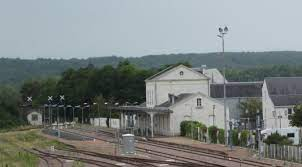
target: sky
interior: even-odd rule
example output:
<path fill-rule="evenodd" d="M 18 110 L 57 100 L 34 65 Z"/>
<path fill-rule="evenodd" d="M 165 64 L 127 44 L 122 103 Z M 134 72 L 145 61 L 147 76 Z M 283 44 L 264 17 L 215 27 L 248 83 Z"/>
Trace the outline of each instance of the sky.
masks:
<path fill-rule="evenodd" d="M 288 1 L 282 0 L 0 0 L 0 57 L 35 59 L 33 58 L 81 58 L 110 56 L 137 57 L 154 54 L 187 53 L 196 53 L 219 52 L 221 48 L 221 41 L 217 36 L 219 27 L 229 26 L 229 31 L 225 38 L 225 50 L 234 52 L 249 51 L 282 51 L 286 50 L 297 51 L 302 51 L 302 40 L 301 36 L 302 22 L 301 0 L 292 0 Z"/>

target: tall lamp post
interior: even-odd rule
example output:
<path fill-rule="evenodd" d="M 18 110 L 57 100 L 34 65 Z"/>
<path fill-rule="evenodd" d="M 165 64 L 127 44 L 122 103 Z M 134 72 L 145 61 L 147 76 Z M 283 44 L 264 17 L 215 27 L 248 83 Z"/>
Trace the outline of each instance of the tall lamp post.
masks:
<path fill-rule="evenodd" d="M 52 124 L 52 116 L 51 105 L 52 107 L 53 96 L 48 96 L 48 113 L 49 111 L 48 116 L 49 119 L 48 120 L 51 127 Z"/>
<path fill-rule="evenodd" d="M 226 73 L 225 75 L 226 67 L 225 61 L 224 48 L 224 37 L 227 33 L 228 32 L 228 28 L 226 26 L 223 28 L 219 27 L 219 35 L 217 35 L 218 37 L 222 39 L 222 54 L 224 62 L 223 65 L 223 72 L 224 80 L 223 84 L 224 90 L 224 126 L 225 130 L 224 133 L 225 141 L 225 145 L 227 145 L 227 121 L 226 104 Z"/>
<path fill-rule="evenodd" d="M 77 109 L 81 109 L 81 107 L 82 106 L 78 105 L 73 108 Z M 79 122 L 79 112 L 77 112 L 77 122 Z M 83 116 L 82 118 L 82 124 L 83 122 Z M 83 109 L 82 108 L 82 113 L 83 113 Z M 82 114 L 82 115 L 83 115 L 83 114 Z"/>
<path fill-rule="evenodd" d="M 111 113 L 112 111 L 110 109 L 110 121 L 109 122 L 110 128 L 112 128 L 111 117 Z M 117 102 L 116 101 L 115 106 L 118 106 L 120 104 Z"/>
<path fill-rule="evenodd" d="M 97 105 L 98 109 L 97 112 L 98 110 L 98 115 L 99 119 L 98 117 L 99 121 L 99 127 L 100 125 L 100 110 L 99 103 L 94 102 L 93 105 Z M 95 122 L 94 121 L 94 123 L 95 123 Z"/>
<path fill-rule="evenodd" d="M 70 105 L 67 105 L 66 108 L 72 108 L 72 122 L 74 122 L 74 107 Z"/>

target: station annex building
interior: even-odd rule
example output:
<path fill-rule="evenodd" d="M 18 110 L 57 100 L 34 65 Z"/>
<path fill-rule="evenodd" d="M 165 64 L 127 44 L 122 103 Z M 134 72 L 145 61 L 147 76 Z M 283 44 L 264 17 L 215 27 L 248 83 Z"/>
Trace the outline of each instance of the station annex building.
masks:
<path fill-rule="evenodd" d="M 174 67 L 170 67 L 150 77 L 145 80 L 146 86 L 146 102 L 140 105 L 132 106 L 121 106 L 117 108 L 121 113 L 121 128 L 132 127 L 143 135 L 150 136 L 158 135 L 171 136 L 180 135 L 180 123 L 185 120 L 191 120 L 200 122 L 204 124 L 208 127 L 214 125 L 220 128 L 224 128 L 224 114 L 223 91 L 223 84 L 224 76 L 216 69 L 208 69 L 204 67 L 198 68 L 190 68 L 183 65 L 179 65 Z M 234 119 L 239 119 L 240 115 L 239 103 L 250 98 L 256 98 L 262 101 L 261 96 L 263 82 L 226 82 L 226 101 L 227 121 Z"/>

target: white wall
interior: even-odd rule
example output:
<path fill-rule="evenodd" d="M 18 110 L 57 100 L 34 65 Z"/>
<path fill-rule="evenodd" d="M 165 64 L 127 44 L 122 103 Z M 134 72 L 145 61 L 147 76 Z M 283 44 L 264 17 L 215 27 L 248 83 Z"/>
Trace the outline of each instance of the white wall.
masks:
<path fill-rule="evenodd" d="M 34 111 L 30 112 L 27 116 L 27 119 L 30 124 L 33 125 L 42 125 L 43 124 L 42 121 L 42 114 L 38 112 Z M 38 120 L 34 121 L 32 119 L 32 115 L 34 115 L 35 113 L 38 117 Z"/>
<path fill-rule="evenodd" d="M 265 81 L 262 88 L 262 98 L 263 112 L 264 128 L 264 129 L 271 128 L 275 128 L 276 126 L 276 122 L 274 117 L 273 116 L 273 112 L 275 109 L 274 105 L 269 96 L 266 83 Z"/>
<path fill-rule="evenodd" d="M 272 128 L 272 129 L 276 128 L 280 128 L 280 120 L 277 116 L 281 116 L 281 128 L 286 128 L 291 127 L 289 124 L 290 121 L 288 119 L 288 113 L 287 115 L 288 108 L 293 108 L 293 106 L 288 106 L 278 107 L 274 106 L 274 105 L 268 93 L 266 82 L 264 82 L 262 90 L 263 102 L 262 100 L 263 110 L 263 115 L 264 125 L 264 129 Z M 292 112 L 294 112 L 293 109 Z M 275 110 L 275 115 L 274 113 Z"/>
<path fill-rule="evenodd" d="M 107 126 L 106 122 L 107 118 L 95 118 L 94 121 L 94 126 L 99 126 L 99 122 L 100 124 L 100 126 L 103 127 L 107 127 Z M 120 125 L 120 120 L 118 119 L 111 119 L 111 126 L 112 128 L 116 128 L 119 129 Z M 90 122 L 93 126 L 93 118 L 90 118 Z"/>
<path fill-rule="evenodd" d="M 168 94 L 170 93 L 171 94 L 178 95 L 182 93 L 195 93 L 200 92 L 206 95 L 209 95 L 209 81 L 207 77 L 203 75 L 189 69 L 186 67 L 180 66 L 173 69 L 170 70 L 172 71 L 168 71 L 157 77 L 151 80 L 146 81 L 146 106 L 149 107 L 153 107 L 156 105 L 162 104 L 168 100 Z M 183 71 L 183 76 L 179 75 L 180 71 Z"/>
<path fill-rule="evenodd" d="M 180 133 L 180 123 L 185 120 L 191 120 L 191 105 L 192 107 L 192 115 L 193 121 L 197 121 L 201 122 L 207 126 L 208 127 L 213 125 L 212 122 L 212 118 L 213 117 L 209 116 L 213 114 L 213 105 L 215 105 L 214 116 L 215 114 L 215 125 L 219 128 L 223 128 L 224 130 L 224 108 L 223 104 L 218 101 L 214 99 L 203 96 L 198 94 L 199 95 L 194 96 L 186 101 L 177 105 L 176 105 L 170 109 L 174 111 L 170 115 L 170 121 L 171 133 L 175 135 L 179 135 Z M 202 108 L 198 108 L 196 103 L 197 99 L 198 98 L 202 98 Z M 228 112 L 228 108 L 227 111 L 227 118 L 229 117 Z"/>

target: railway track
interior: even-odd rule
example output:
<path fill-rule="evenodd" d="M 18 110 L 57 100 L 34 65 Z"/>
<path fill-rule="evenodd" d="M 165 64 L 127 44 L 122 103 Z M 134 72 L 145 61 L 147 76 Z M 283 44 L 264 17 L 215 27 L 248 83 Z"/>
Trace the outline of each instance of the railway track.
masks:
<path fill-rule="evenodd" d="M 48 167 L 59 166 L 63 167 L 64 166 L 64 162 L 60 159 L 60 157 L 48 155 L 43 154 L 36 151 L 32 149 L 32 150 L 27 149 L 23 149 L 23 150 L 32 154 L 36 155 L 45 162 Z M 56 161 L 58 163 L 56 163 L 52 161 Z"/>
<path fill-rule="evenodd" d="M 246 159 L 241 159 L 236 157 L 232 157 L 230 156 L 226 153 L 222 151 L 213 150 L 207 149 L 203 149 L 186 145 L 184 145 L 152 140 L 146 140 L 148 141 L 139 140 L 138 143 L 141 144 L 162 148 L 181 152 L 191 154 L 197 155 L 205 157 L 208 157 L 228 162 L 231 162 L 236 163 L 242 165 L 254 166 L 261 167 L 265 167 L 272 166 L 271 164 L 259 161 L 250 160 Z M 92 131 L 88 129 L 84 129 L 78 128 L 75 130 L 81 131 L 86 133 L 89 132 L 93 132 L 97 134 L 98 135 L 105 136 L 110 138 L 114 138 L 115 135 L 111 132 L 105 131 L 104 130 Z M 160 152 L 156 151 L 156 149 L 149 150 L 147 149 L 151 155 L 150 150 L 153 154 L 157 154 L 157 156 L 164 156 Z M 112 143 L 116 142 L 114 139 L 114 141 L 98 137 L 99 136 L 94 136 L 95 139 L 102 140 L 108 142 L 112 142 Z M 136 149 L 141 152 L 145 152 L 146 154 L 146 149 L 142 147 L 136 146 Z M 186 159 L 189 161 L 183 161 L 186 162 L 192 162 L 192 159 L 187 157 L 179 157 L 180 159 L 183 158 L 182 160 Z M 82 136 L 83 134 L 75 132 L 72 132 Z M 85 136 L 88 135 L 86 136 L 92 137 L 92 136 L 85 134 Z M 172 156 L 174 155 L 170 155 L 170 157 Z"/>
<path fill-rule="evenodd" d="M 122 162 L 129 163 L 129 162 L 134 163 L 132 162 L 138 163 L 139 166 L 156 166 L 166 164 L 174 166 L 193 167 L 201 167 L 205 166 L 205 165 L 193 163 L 192 162 L 188 162 L 170 161 L 158 160 L 142 158 L 134 157 L 118 156 L 114 156 L 90 151 L 77 149 L 67 149 L 69 150 L 64 150 L 67 151 L 74 152 L 92 156 L 104 158 Z M 208 165 L 207 165 L 207 166 L 211 167 Z M 158 165 L 155 165 L 156 164 Z"/>

